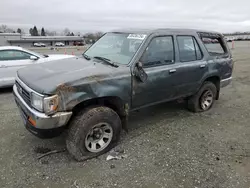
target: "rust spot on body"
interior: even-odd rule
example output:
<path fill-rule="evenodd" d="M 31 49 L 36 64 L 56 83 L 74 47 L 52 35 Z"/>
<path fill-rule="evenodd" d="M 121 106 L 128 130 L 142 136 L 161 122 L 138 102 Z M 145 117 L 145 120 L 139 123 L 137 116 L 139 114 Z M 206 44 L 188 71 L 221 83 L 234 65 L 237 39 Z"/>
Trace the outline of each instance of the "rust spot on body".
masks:
<path fill-rule="evenodd" d="M 71 86 L 65 84 L 62 84 L 58 85 L 58 86 L 56 90 L 56 92 L 74 92 L 75 90 L 75 88 Z"/>

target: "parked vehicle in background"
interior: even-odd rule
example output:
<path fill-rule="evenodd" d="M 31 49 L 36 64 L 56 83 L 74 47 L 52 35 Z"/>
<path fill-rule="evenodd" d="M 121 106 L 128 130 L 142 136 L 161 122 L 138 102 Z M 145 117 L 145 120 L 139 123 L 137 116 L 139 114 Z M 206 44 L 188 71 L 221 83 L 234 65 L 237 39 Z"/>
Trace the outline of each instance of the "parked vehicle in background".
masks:
<path fill-rule="evenodd" d="M 82 42 L 77 41 L 76 43 L 76 41 L 72 43 L 74 44 L 72 45 L 77 46 L 84 46 L 84 43 Z"/>
<path fill-rule="evenodd" d="M 57 42 L 56 41 L 55 46 L 61 47 L 65 46 L 65 44 L 61 42 Z"/>
<path fill-rule="evenodd" d="M 208 43 L 212 43 L 212 40 L 214 39 L 204 38 L 202 39 L 203 43 L 207 44 Z"/>
<path fill-rule="evenodd" d="M 20 68 L 31 65 L 36 64 L 42 63 L 50 61 L 68 58 L 73 57 L 72 55 L 57 55 L 59 54 L 53 55 L 45 55 L 34 52 L 20 47 L 10 46 L 4 46 L 0 47 L 0 88 L 13 86 L 13 85 L 15 81 L 16 71 Z"/>
<path fill-rule="evenodd" d="M 45 47 L 47 46 L 43 43 L 39 42 L 38 43 L 34 43 L 33 46 L 38 47 Z"/>
<path fill-rule="evenodd" d="M 209 110 L 219 98 L 221 88 L 227 86 L 232 80 L 233 63 L 232 56 L 226 42 L 221 34 L 216 32 L 208 32 L 193 30 L 171 29 L 159 29 L 157 30 L 118 30 L 104 34 L 101 38 L 85 51 L 82 57 L 60 60 L 21 69 L 17 72 L 16 83 L 13 88 L 16 101 L 27 129 L 35 135 L 42 138 L 55 136 L 64 131 L 68 131 L 66 145 L 69 152 L 76 160 L 80 161 L 95 157 L 108 151 L 115 146 L 119 139 L 122 128 L 126 129 L 129 112 L 153 105 L 178 99 L 185 99 L 188 109 L 194 112 L 203 112 Z M 211 43 L 215 38 L 219 43 Z"/>
<path fill-rule="evenodd" d="M 218 43 L 218 40 L 216 39 L 212 39 L 211 42 L 214 43 Z"/>

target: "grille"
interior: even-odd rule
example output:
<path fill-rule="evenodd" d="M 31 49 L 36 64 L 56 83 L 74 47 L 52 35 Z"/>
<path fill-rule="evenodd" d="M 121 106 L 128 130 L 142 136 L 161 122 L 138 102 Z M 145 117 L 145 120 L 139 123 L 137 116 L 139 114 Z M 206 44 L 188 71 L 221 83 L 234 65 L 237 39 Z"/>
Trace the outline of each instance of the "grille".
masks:
<path fill-rule="evenodd" d="M 16 81 L 16 83 L 15 81 L 18 92 L 24 100 L 30 107 L 31 104 L 30 93 L 27 91 Z"/>

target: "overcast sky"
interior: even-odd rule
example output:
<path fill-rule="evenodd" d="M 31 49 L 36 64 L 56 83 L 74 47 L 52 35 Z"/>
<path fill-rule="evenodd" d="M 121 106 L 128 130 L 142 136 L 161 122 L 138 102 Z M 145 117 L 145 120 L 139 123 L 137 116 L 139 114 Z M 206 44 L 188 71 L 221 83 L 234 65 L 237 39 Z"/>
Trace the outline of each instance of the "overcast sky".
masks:
<path fill-rule="evenodd" d="M 161 28 L 165 27 L 198 28 L 206 29 L 224 32 L 239 31 L 250 31 L 250 0 L 196 0 L 155 0 L 0 0 L 0 24 L 5 24 L 14 27 L 29 28 L 35 25 L 39 28 L 43 26 L 52 30 L 62 30 L 66 27 L 74 31 L 106 31 L 117 28 Z"/>

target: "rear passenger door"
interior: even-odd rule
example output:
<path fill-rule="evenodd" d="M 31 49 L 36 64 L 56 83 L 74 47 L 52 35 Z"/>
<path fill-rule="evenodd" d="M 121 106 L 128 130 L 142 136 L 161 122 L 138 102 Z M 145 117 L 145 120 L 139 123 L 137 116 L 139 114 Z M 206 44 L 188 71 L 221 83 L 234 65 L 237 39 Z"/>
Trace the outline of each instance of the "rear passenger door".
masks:
<path fill-rule="evenodd" d="M 204 58 L 204 56 L 195 36 L 189 35 L 177 35 L 176 38 L 177 45 L 177 49 L 179 56 L 178 63 L 178 67 L 176 70 L 176 75 L 178 76 L 178 80 L 176 82 L 176 97 L 184 97 L 192 94 L 197 91 L 200 85 L 200 82 L 208 71 L 207 61 Z"/>

